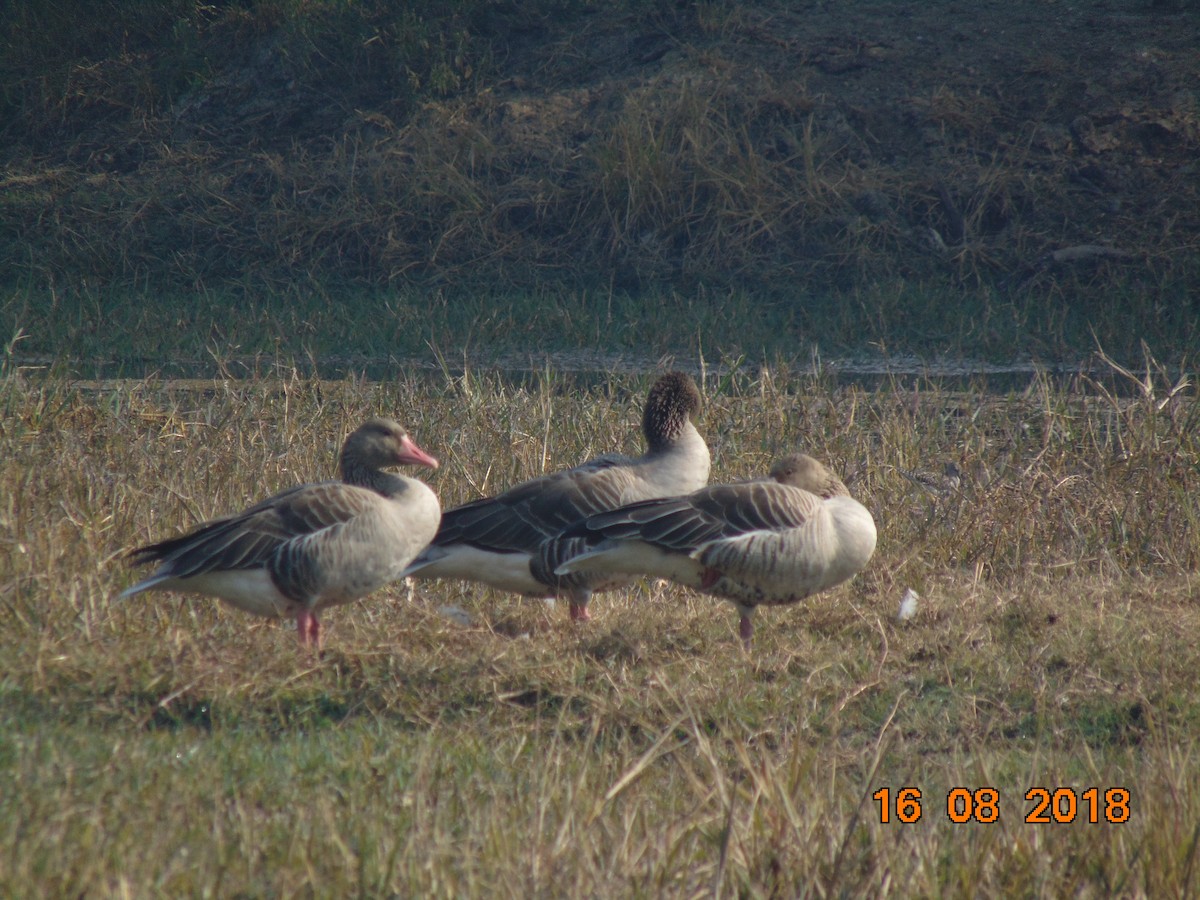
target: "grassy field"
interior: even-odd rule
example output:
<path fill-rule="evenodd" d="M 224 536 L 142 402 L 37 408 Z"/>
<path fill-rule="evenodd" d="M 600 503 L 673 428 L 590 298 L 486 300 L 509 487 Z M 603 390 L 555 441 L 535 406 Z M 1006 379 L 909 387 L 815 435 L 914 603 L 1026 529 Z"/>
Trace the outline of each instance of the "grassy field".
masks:
<path fill-rule="evenodd" d="M 716 480 L 762 473 L 778 453 L 802 447 L 840 470 L 880 524 L 879 550 L 867 570 L 847 585 L 798 608 L 763 610 L 753 656 L 741 651 L 732 606 L 649 583 L 596 600 L 592 624 L 571 626 L 564 611 L 459 584 L 422 584 L 411 599 L 402 584 L 328 616 L 323 656 L 300 653 L 291 627 L 251 619 L 206 600 L 165 594 L 116 603 L 113 595 L 130 580 L 120 552 L 293 483 L 330 476 L 340 439 L 368 414 L 396 414 L 444 464 L 429 480 L 447 506 L 606 450 L 636 450 L 638 413 L 650 376 L 579 380 L 549 372 L 523 380 L 444 372 L 394 382 L 320 381 L 278 371 L 252 380 L 85 382 L 6 369 L 0 381 L 0 891 L 4 896 L 468 896 L 1195 896 L 1200 810 L 1197 565 L 1200 560 L 1200 412 L 1194 387 L 1147 359 L 1148 374 L 1061 383 L 1037 377 L 1021 392 L 950 391 L 926 381 L 894 382 L 869 391 L 774 369 L 707 379 L 702 430 L 713 449 Z M 960 492 L 935 497 L 902 476 L 899 469 L 934 469 L 953 459 L 971 476 Z M 946 796 L 954 789 L 997 792 L 998 821 L 987 793 L 972 793 L 949 820 Z M 1060 824 L 1025 794 L 1056 791 Z M 907 587 L 922 595 L 915 618 L 896 619 Z M 920 809 L 898 802 L 908 787 L 920 789 Z M 454 622 L 442 607 L 461 606 L 472 623 Z"/>

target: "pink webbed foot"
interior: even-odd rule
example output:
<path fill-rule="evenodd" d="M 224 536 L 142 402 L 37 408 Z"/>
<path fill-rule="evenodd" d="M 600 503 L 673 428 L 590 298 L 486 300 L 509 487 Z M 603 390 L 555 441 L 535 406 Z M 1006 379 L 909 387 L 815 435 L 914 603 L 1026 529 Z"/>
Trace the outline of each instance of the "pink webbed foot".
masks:
<path fill-rule="evenodd" d="M 576 622 L 588 621 L 592 618 L 586 604 L 569 603 L 570 619 Z"/>

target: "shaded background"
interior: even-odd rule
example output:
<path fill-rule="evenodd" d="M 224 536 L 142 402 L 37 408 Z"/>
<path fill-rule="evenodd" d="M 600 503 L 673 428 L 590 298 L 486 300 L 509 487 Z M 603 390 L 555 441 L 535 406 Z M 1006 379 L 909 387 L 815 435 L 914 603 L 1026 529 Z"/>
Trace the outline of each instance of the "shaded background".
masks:
<path fill-rule="evenodd" d="M 1101 344 L 1119 355 L 1139 355 L 1142 338 L 1164 356 L 1181 354 L 1197 339 L 1200 224 L 1200 61 L 1197 5 L 1116 0 L 1071 5 L 1041 2 L 924 3 L 464 2 L 440 4 L 296 2 L 33 3 L 6 13 L 0 66 L 0 256 L 8 285 L 2 326 L 24 329 L 28 351 L 139 354 L 139 334 L 173 329 L 252 351 L 315 349 L 332 332 L 343 347 L 368 330 L 393 346 L 441 335 L 450 346 L 482 340 L 628 346 L 652 337 L 661 352 L 717 329 L 734 350 L 789 353 L 799 338 L 838 349 L 1066 359 Z M 44 318 L 48 306 L 80 323 L 66 335 Z M 364 335 L 363 354 L 383 352 Z M 729 337 L 729 320 L 748 324 Z"/>

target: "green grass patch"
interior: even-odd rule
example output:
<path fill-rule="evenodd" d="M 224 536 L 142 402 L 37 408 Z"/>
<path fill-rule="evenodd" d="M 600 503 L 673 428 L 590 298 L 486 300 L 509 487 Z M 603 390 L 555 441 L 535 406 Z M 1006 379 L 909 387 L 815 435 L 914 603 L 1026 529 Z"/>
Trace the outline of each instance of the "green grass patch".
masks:
<path fill-rule="evenodd" d="M 1147 351 L 1160 358 L 1182 358 L 1200 339 L 1197 322 L 1186 302 L 1164 307 L 1153 321 L 1142 314 L 1150 301 L 1133 287 L 1107 305 L 1095 304 L 1084 312 L 1029 299 L 1002 298 L 986 288 L 967 295 L 944 285 L 896 283 L 844 294 L 721 291 L 628 293 L 604 288 L 561 291 L 382 289 L 302 283 L 285 288 L 255 289 L 248 285 L 193 291 L 86 287 L 52 291 L 10 286 L 0 297 L 0 333 L 12 339 L 13 358 L 28 363 L 55 364 L 84 377 L 141 377 L 147 374 L 255 376 L 297 365 L 308 374 L 336 376 L 355 371 L 382 378 L 408 366 L 496 365 L 516 370 L 542 367 L 549 358 L 575 370 L 644 369 L 666 355 L 693 356 L 755 368 L 765 363 L 807 366 L 824 358 L 886 365 L 890 359 L 925 359 L 943 363 L 980 362 L 1076 366 L 1092 354 L 1098 341 L 1129 366 Z"/>

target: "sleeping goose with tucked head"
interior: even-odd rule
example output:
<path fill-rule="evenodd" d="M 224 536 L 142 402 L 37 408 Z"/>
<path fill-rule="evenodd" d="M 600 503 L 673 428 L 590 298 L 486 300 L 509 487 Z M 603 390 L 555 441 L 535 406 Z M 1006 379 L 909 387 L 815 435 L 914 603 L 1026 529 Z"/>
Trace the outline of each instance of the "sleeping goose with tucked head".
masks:
<path fill-rule="evenodd" d="M 153 574 L 122 592 L 122 599 L 151 589 L 195 592 L 216 597 L 243 611 L 268 618 L 294 617 L 302 644 L 320 645 L 319 610 L 355 600 L 398 578 L 402 569 L 436 533 L 441 506 L 432 490 L 419 480 L 382 471 L 383 466 L 420 465 L 436 468 L 439 462 L 417 446 L 402 427 L 390 419 L 378 418 L 368 421 L 347 437 L 340 455 L 341 480 L 309 484 L 284 491 L 240 513 L 206 522 L 187 534 L 129 551 L 134 564 L 159 563 Z"/>
<path fill-rule="evenodd" d="M 807 455 L 797 454 L 780 459 L 770 470 L 771 479 L 710 486 L 683 497 L 644 501 L 592 516 L 566 531 L 563 537 L 587 548 L 555 569 L 561 576 L 576 573 L 634 573 L 660 577 L 733 602 L 740 612 L 739 634 L 748 650 L 753 636 L 752 614 L 758 605 L 787 605 L 848 580 L 865 566 L 875 550 L 877 535 L 873 518 L 865 507 L 850 496 L 844 484 L 822 464 Z"/>
<path fill-rule="evenodd" d="M 542 552 L 543 544 L 583 517 L 645 499 L 689 493 L 707 483 L 710 467 L 709 450 L 692 421 L 700 410 L 701 396 L 691 376 L 674 371 L 659 378 L 649 393 L 643 415 L 643 432 L 648 448 L 642 457 L 604 456 L 576 467 L 527 481 L 493 497 L 480 499 L 445 512 L 434 541 L 403 573 L 418 578 L 454 578 L 480 582 L 498 589 L 533 597 L 567 597 L 573 620 L 590 619 L 587 606 L 592 593 L 627 584 L 632 578 L 601 573 L 584 573 L 560 576 L 553 573 L 559 557 Z"/>

